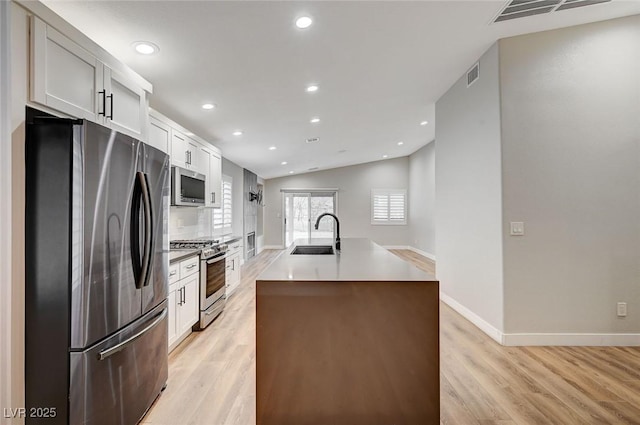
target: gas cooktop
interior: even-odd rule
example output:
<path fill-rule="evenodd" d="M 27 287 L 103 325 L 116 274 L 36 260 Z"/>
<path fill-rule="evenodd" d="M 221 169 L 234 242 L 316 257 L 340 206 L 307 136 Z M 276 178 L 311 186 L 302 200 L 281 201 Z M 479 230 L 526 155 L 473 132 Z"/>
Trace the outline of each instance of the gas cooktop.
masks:
<path fill-rule="evenodd" d="M 223 253 L 227 250 L 227 244 L 219 244 L 220 240 L 210 239 L 195 239 L 191 240 L 175 240 L 170 242 L 170 250 L 201 250 L 201 255 L 202 259 L 208 259 Z"/>

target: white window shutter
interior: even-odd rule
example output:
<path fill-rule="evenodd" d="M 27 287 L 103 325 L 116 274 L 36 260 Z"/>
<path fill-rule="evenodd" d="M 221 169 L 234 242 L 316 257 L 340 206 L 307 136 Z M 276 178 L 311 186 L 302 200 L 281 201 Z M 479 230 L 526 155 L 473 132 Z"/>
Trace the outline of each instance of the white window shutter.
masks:
<path fill-rule="evenodd" d="M 222 182 L 222 198 L 221 207 L 214 209 L 213 216 L 213 228 L 215 234 L 227 234 L 232 232 L 232 178 L 228 176 L 223 175 Z"/>
<path fill-rule="evenodd" d="M 371 223 L 379 225 L 405 225 L 407 221 L 407 197 L 405 189 L 373 189 L 371 195 Z"/>

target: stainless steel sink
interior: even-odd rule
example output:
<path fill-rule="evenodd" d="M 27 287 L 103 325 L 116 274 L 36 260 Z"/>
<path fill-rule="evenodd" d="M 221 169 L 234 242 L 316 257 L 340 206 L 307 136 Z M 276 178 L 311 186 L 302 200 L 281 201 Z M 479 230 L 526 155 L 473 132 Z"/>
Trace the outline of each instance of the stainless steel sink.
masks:
<path fill-rule="evenodd" d="M 300 245 L 295 247 L 295 248 L 291 253 L 291 255 L 331 255 L 335 254 L 333 246 L 329 245 Z"/>

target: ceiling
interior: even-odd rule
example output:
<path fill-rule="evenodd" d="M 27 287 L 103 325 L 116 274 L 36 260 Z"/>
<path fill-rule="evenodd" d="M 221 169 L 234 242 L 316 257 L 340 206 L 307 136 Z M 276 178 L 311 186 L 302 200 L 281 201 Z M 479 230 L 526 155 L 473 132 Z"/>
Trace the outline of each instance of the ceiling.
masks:
<path fill-rule="evenodd" d="M 491 24 L 506 1 L 425 1 L 419 2 L 319 1 L 305 2 L 283 1 L 72 1 L 44 0 L 46 5 L 153 84 L 150 106 L 222 149 L 225 157 L 267 179 L 316 167 L 323 169 L 409 155 L 435 138 L 435 102 L 499 38 L 640 13 L 640 1 L 623 0 Z M 131 43 L 142 40 L 153 42 L 161 48 L 155 55 L 143 56 L 135 52 Z M 302 31 L 293 24 L 302 14 L 313 18 L 313 25 Z M 316 93 L 306 93 L 305 86 L 314 83 L 320 87 Z M 200 107 L 206 101 L 217 105 L 208 112 Z M 305 143 L 311 137 L 320 137 L 319 143 Z M 309 123 L 312 116 L 322 119 L 318 124 Z M 244 131 L 242 136 L 231 135 L 236 130 Z"/>

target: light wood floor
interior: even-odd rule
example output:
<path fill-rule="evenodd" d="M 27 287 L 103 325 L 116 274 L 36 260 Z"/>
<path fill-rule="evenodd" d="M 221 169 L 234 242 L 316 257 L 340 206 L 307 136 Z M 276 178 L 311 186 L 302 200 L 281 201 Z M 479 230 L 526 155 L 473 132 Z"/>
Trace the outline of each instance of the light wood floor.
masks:
<path fill-rule="evenodd" d="M 596 347 L 502 347 L 446 305 L 441 302 L 441 424 L 480 425 L 547 424 L 571 425 L 576 424 L 640 424 L 640 348 Z M 229 301 L 223 314 L 203 332 L 191 334 L 169 357 L 169 385 L 144 419 L 142 424 L 167 425 L 255 425 L 255 280 L 258 274 L 283 251 L 266 250 L 243 266 L 241 286 Z M 393 250 L 394 254 L 430 273 L 435 273 L 435 263 L 411 251 Z"/>

